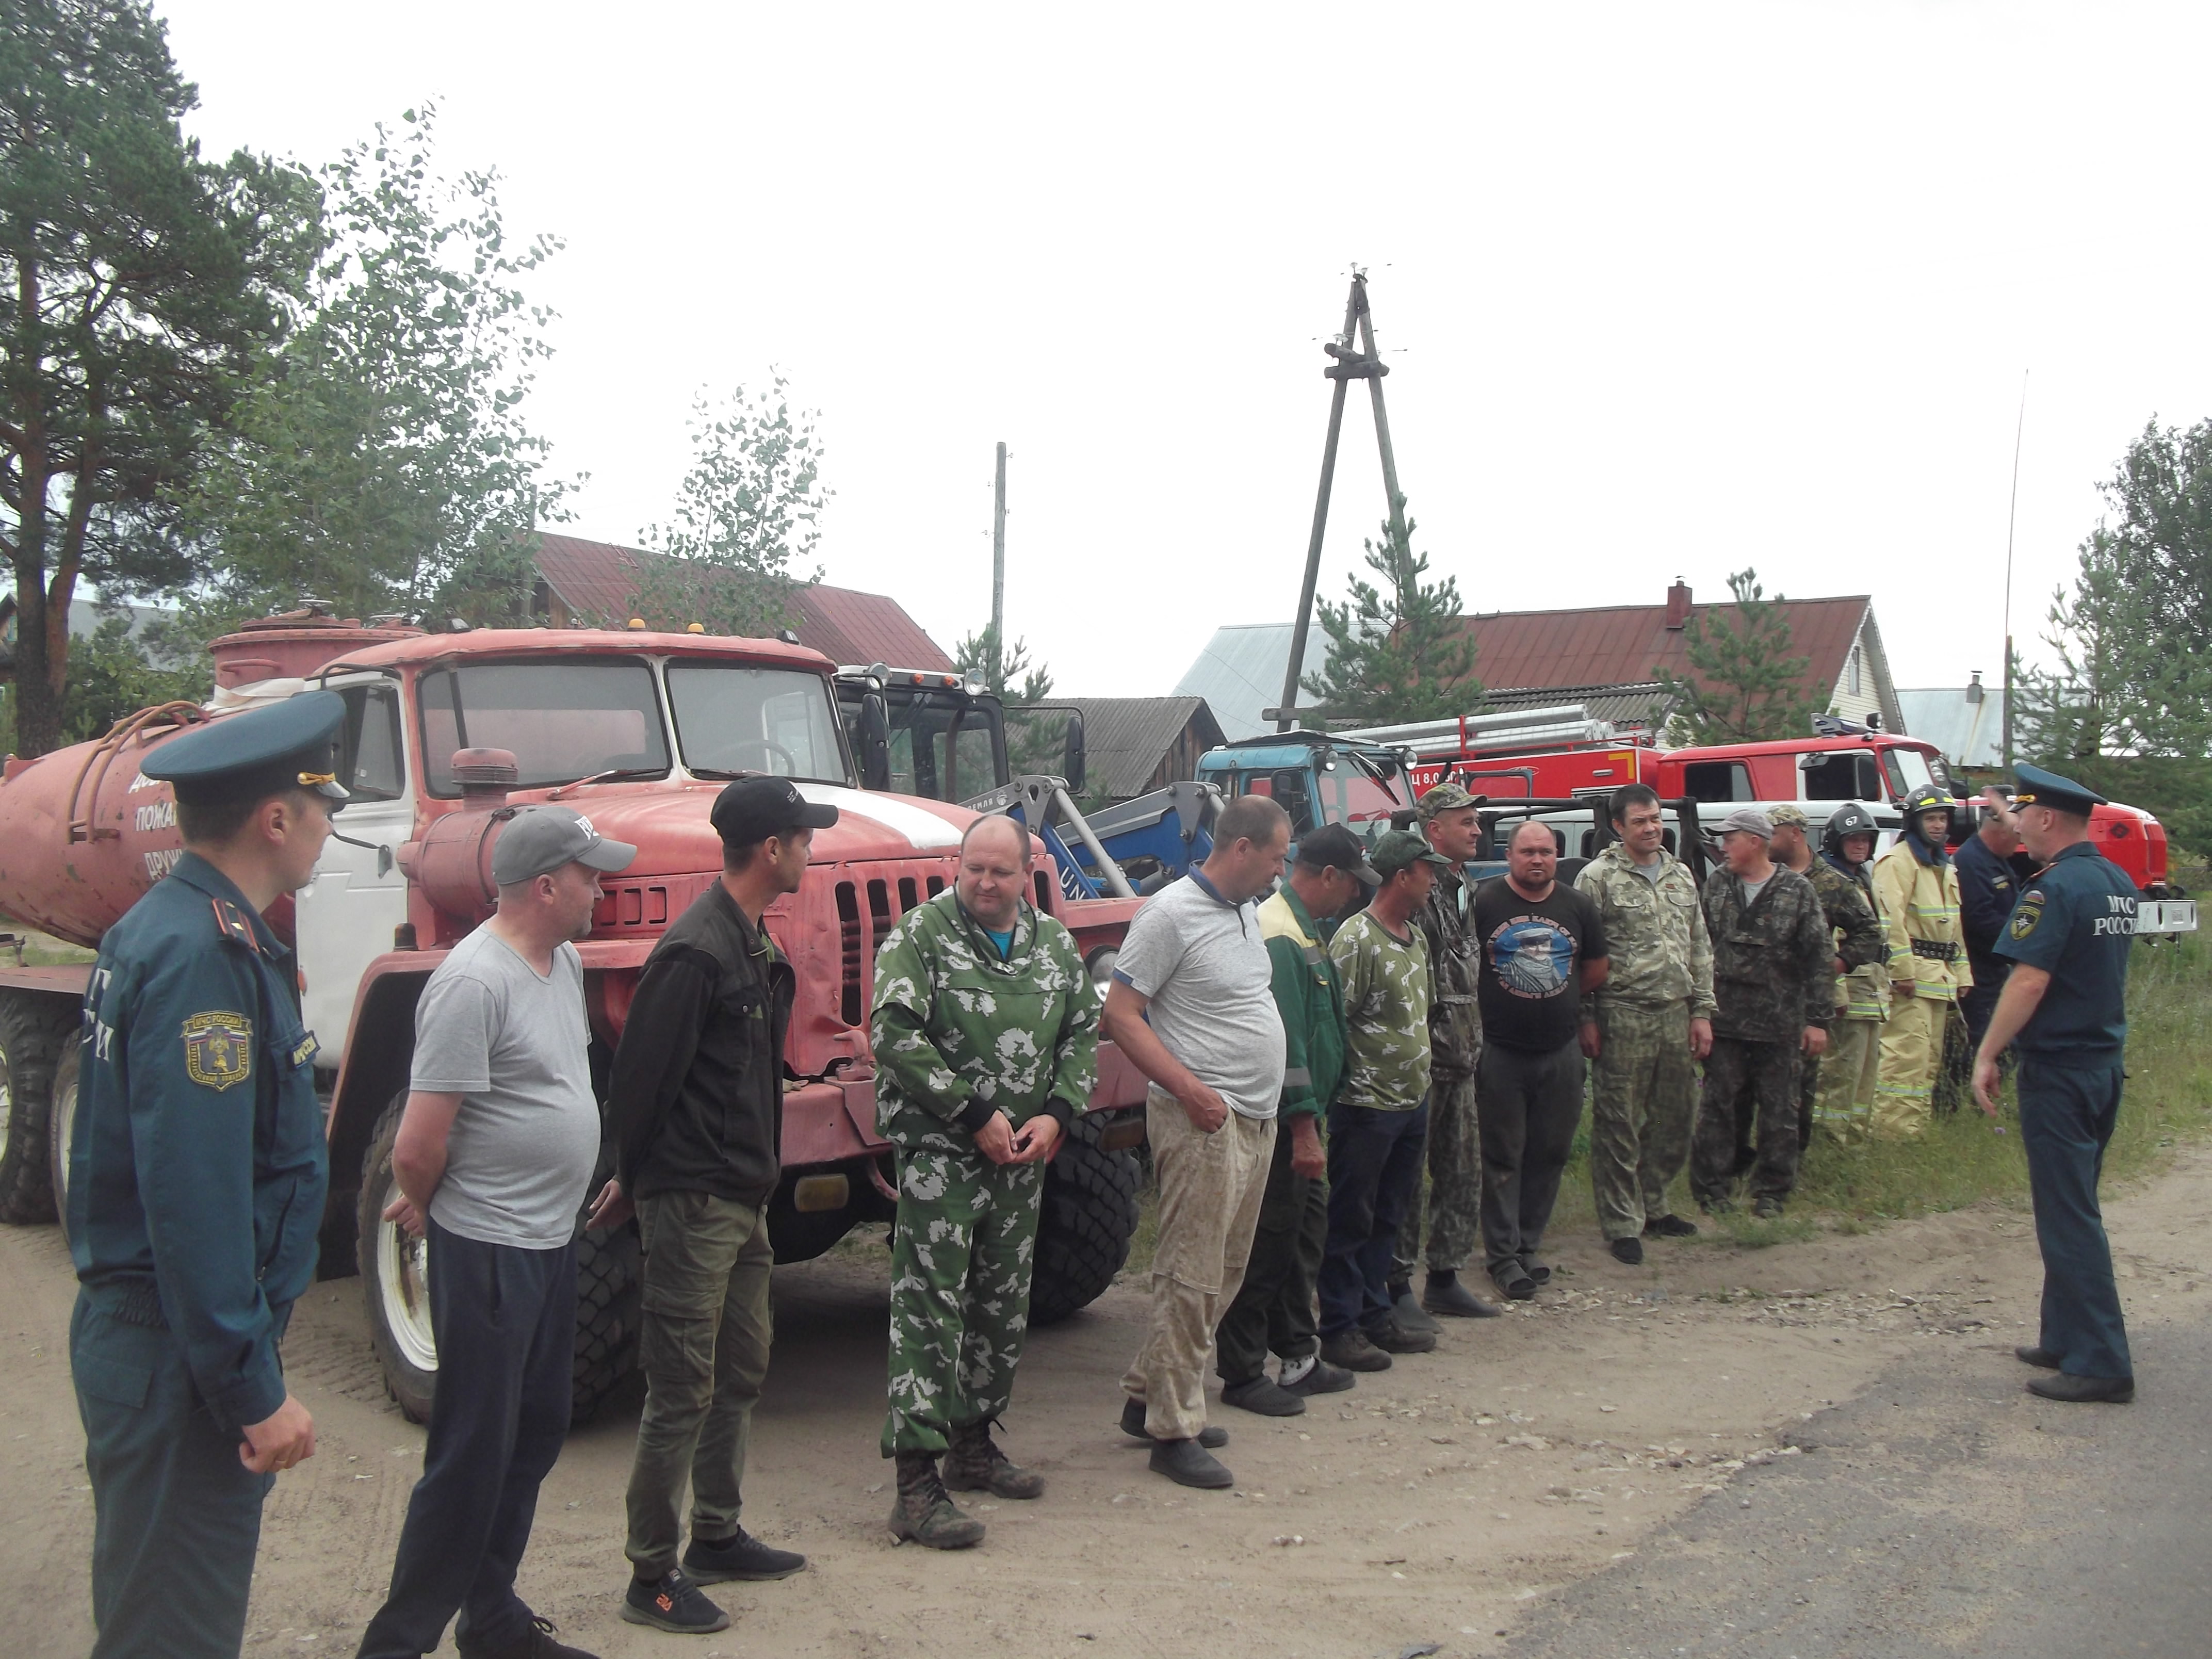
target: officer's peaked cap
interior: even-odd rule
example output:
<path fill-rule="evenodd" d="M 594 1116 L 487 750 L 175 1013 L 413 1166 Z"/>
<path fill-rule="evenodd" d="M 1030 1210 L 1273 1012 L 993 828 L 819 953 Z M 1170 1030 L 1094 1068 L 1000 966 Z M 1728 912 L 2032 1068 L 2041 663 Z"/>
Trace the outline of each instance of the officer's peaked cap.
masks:
<path fill-rule="evenodd" d="M 337 777 L 338 739 L 345 713 L 344 700 L 336 693 L 321 690 L 300 693 L 282 702 L 217 718 L 164 744 L 146 756 L 139 769 L 146 777 L 170 782 L 179 798 L 200 803 L 258 798 L 298 788 L 319 794 L 336 806 L 349 798 Z"/>
<path fill-rule="evenodd" d="M 2032 805 L 2042 805 L 2069 814 L 2087 817 L 2094 805 L 2108 804 L 2107 798 L 2092 789 L 2041 768 L 2023 763 L 2015 767 L 2018 787 L 2013 803 L 2014 808 Z"/>

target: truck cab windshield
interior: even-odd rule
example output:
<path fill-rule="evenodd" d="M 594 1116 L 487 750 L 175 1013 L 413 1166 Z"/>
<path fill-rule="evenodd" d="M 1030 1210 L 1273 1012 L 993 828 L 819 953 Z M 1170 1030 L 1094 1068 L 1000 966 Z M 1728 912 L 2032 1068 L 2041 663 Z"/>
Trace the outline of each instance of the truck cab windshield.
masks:
<path fill-rule="evenodd" d="M 850 783 L 828 684 L 822 676 L 804 672 L 678 660 L 665 669 L 669 698 L 682 757 L 686 768 L 702 774 L 760 773 L 842 785 Z"/>
<path fill-rule="evenodd" d="M 452 777 L 452 757 L 458 748 L 489 747 L 511 750 L 517 758 L 520 789 L 543 787 L 617 770 L 631 776 L 665 776 L 672 761 L 652 668 L 643 660 L 569 659 L 522 662 L 471 662 L 434 668 L 422 674 L 419 685 L 426 781 L 432 795 L 452 798 L 460 793 Z"/>

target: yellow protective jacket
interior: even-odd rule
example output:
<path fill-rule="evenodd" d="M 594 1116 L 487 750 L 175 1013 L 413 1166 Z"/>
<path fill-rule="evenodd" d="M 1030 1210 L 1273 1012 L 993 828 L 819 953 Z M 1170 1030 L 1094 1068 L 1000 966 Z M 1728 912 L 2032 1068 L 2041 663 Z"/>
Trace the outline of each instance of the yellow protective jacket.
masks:
<path fill-rule="evenodd" d="M 1972 984 L 1961 927 L 1960 889 L 1955 870 L 1948 860 L 1940 865 L 1926 862 L 1908 837 L 1902 837 L 1874 864 L 1873 880 L 1878 906 L 1889 944 L 1888 975 L 1893 992 L 1950 1002 Z"/>

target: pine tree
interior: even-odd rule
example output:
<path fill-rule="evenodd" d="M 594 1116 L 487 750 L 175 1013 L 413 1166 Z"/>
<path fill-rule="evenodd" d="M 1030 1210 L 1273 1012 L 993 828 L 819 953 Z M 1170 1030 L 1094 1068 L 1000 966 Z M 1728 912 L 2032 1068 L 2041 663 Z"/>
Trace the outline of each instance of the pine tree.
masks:
<path fill-rule="evenodd" d="M 1807 694 L 1805 678 L 1810 658 L 1791 654 L 1792 634 L 1779 593 L 1767 599 L 1753 568 L 1728 578 L 1735 601 L 1733 619 L 1719 606 L 1690 617 L 1683 638 L 1691 673 L 1681 676 L 1656 666 L 1651 676 L 1662 687 L 1662 700 L 1675 700 L 1668 732 L 1678 742 L 1702 745 L 1805 736 L 1811 716 L 1823 709 L 1823 699 Z"/>
<path fill-rule="evenodd" d="M 1303 688 L 1316 700 L 1310 712 L 1334 723 L 1358 726 L 1392 725 L 1470 713 L 1480 707 L 1482 687 L 1474 678 L 1476 647 L 1464 630 L 1455 578 L 1427 582 L 1428 556 L 1412 551 L 1413 521 L 1407 520 L 1402 537 L 1386 521 L 1381 543 L 1365 541 L 1365 563 L 1382 585 L 1352 575 L 1345 603 L 1320 602 L 1320 620 L 1330 645 L 1324 671 L 1305 678 Z"/>

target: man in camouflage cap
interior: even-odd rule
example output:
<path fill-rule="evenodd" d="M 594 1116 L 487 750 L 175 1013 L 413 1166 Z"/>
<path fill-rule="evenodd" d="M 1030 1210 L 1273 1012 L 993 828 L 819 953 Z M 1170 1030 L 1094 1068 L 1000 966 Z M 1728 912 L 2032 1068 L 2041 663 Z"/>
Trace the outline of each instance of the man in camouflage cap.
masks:
<path fill-rule="evenodd" d="M 1099 1004 L 1071 934 L 1027 902 L 1032 852 L 1028 831 L 1013 818 L 979 818 L 964 836 L 955 886 L 908 912 L 884 940 L 877 962 L 872 1024 L 879 1130 L 896 1151 L 899 1195 L 892 1252 L 889 1409 L 880 1445 L 897 1463 L 897 1494 L 890 1522 L 893 1535 L 945 1549 L 980 1542 L 985 1528 L 955 1507 L 945 1490 L 986 1490 L 1000 1498 L 1032 1498 L 1042 1492 L 1042 1478 L 1012 1464 L 991 1440 L 990 1426 L 1007 1408 L 1026 1327 L 1045 1165 L 1073 1118 L 1085 1109 L 1095 1079 Z"/>
<path fill-rule="evenodd" d="M 1431 974 L 1431 1097 L 1426 1148 L 1428 1238 L 1426 1280 L 1418 1304 L 1412 1293 L 1412 1277 L 1421 1257 L 1421 1204 L 1418 1188 L 1401 1224 L 1389 1290 L 1401 1322 L 1419 1329 L 1430 1314 L 1463 1317 L 1495 1317 L 1501 1310 L 1472 1293 L 1457 1277 L 1480 1242 L 1480 1158 L 1474 1083 L 1483 1037 L 1476 992 L 1479 952 L 1468 929 L 1474 884 L 1464 876 L 1463 865 L 1478 852 L 1483 832 L 1474 795 L 1449 779 L 1425 793 L 1417 802 L 1422 835 L 1449 867 L 1438 867 L 1428 899 L 1413 918 L 1426 943 Z"/>
<path fill-rule="evenodd" d="M 1849 1000 L 1840 992 L 1844 975 L 1887 959 L 1887 938 L 1869 896 L 1854 879 L 1815 855 L 1806 835 L 1811 821 L 1800 807 L 1785 802 L 1771 807 L 1767 813 L 1774 830 L 1769 852 L 1772 860 L 1807 878 L 1820 901 L 1824 916 L 1836 946 L 1837 1017 L 1842 1019 Z M 1801 1158 L 1809 1146 L 1822 1064 L 1820 1056 L 1801 1056 L 1799 1145 Z"/>

